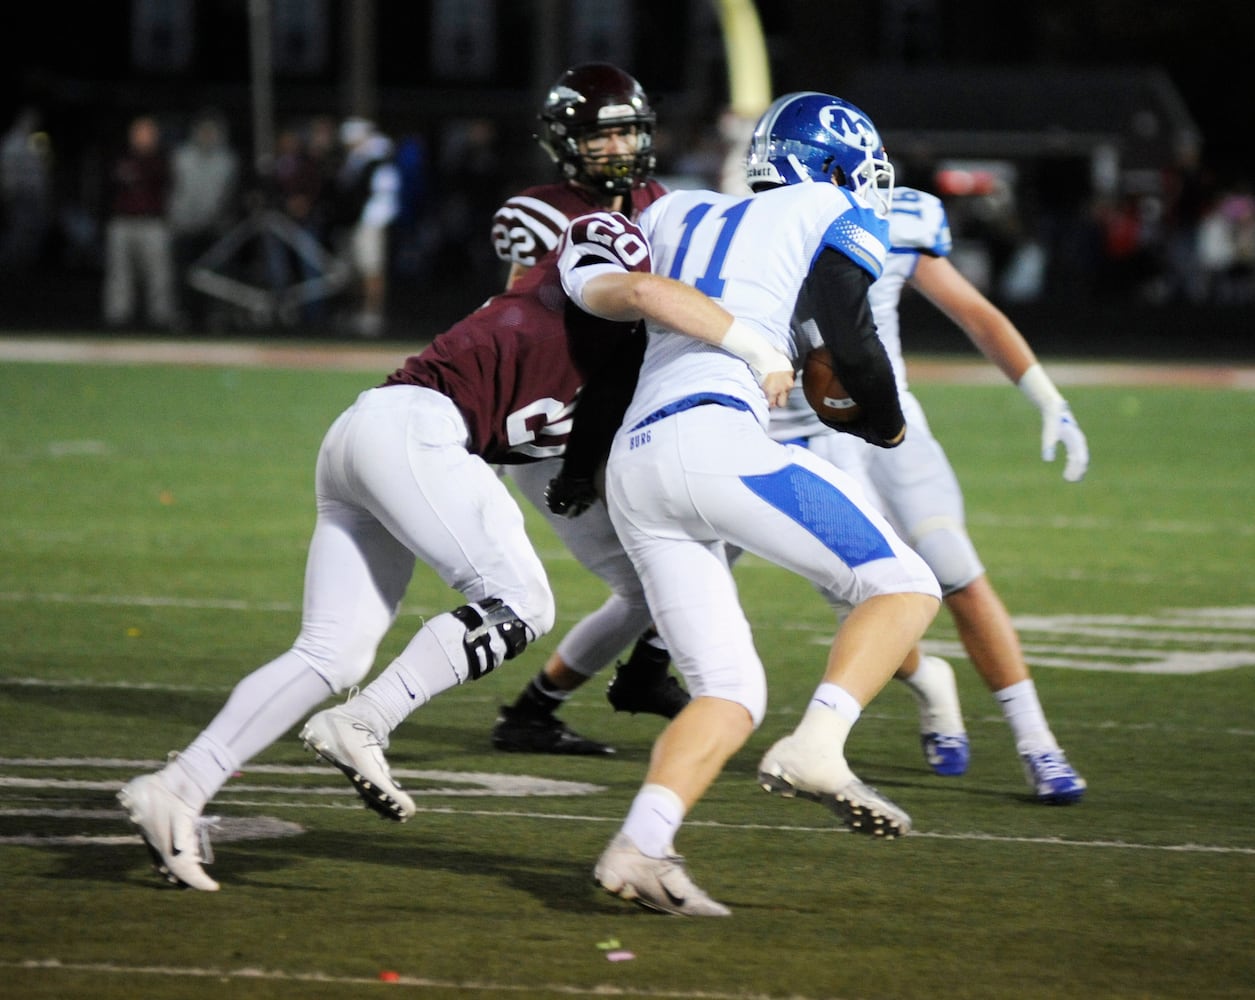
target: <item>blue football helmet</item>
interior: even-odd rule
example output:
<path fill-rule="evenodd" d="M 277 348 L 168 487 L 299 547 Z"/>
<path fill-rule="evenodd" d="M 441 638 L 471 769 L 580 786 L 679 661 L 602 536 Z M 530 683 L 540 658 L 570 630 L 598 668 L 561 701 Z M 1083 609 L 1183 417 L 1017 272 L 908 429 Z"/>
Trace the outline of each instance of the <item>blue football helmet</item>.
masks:
<path fill-rule="evenodd" d="M 747 184 L 755 191 L 770 187 L 816 181 L 827 182 L 835 176 L 837 183 L 865 199 L 882 218 L 888 215 L 894 181 L 894 168 L 887 158 L 879 134 L 869 117 L 855 106 L 835 96 L 814 92 L 795 92 L 776 99 L 756 123 L 745 164 Z"/>

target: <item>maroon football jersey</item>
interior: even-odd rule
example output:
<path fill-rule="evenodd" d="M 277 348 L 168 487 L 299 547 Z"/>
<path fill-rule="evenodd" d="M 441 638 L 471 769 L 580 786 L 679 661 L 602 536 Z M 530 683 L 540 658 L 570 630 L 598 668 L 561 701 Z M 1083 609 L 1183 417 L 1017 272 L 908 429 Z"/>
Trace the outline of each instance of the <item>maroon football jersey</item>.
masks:
<path fill-rule="evenodd" d="M 629 337 L 644 337 L 636 323 L 613 322 L 590 315 L 571 303 L 562 288 L 558 267 L 560 248 L 547 254 L 510 289 L 498 295 L 440 335 L 385 380 L 384 385 L 409 384 L 430 387 L 453 399 L 463 414 L 470 434 L 468 450 L 493 463 L 523 463 L 563 454 L 571 428 L 575 401 L 589 368 Z M 589 223 L 582 219 L 570 228 L 568 240 L 577 247 L 586 246 L 600 258 L 615 252 L 603 238 L 588 240 Z M 630 260 L 619 258 L 626 270 L 649 271 L 648 253 Z M 646 246 L 635 225 L 616 217 L 639 237 L 638 247 Z"/>
<path fill-rule="evenodd" d="M 572 219 L 588 213 L 607 210 L 593 193 L 573 184 L 563 182 L 530 187 L 510 198 L 498 209 L 493 218 L 491 236 L 496 255 L 504 261 L 530 267 L 543 255 L 554 248 Z M 666 188 L 654 179 L 631 190 L 630 203 L 622 213 L 634 221 L 644 209 L 666 193 Z"/>

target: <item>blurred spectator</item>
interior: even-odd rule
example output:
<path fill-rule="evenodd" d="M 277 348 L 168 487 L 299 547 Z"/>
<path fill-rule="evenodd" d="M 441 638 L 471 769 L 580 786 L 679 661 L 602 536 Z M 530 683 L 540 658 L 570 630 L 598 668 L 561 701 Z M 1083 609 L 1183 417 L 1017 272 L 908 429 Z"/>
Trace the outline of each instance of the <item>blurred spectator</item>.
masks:
<path fill-rule="evenodd" d="M 313 223 L 324 243 L 329 246 L 331 220 L 336 182 L 344 157 L 339 141 L 339 128 L 335 118 L 327 115 L 319 115 L 310 120 L 302 133 L 304 154 L 319 178 L 318 199 L 312 209 Z"/>
<path fill-rule="evenodd" d="M 12 125 L 0 141 L 0 227 L 0 265 L 6 274 L 27 269 L 40 260 L 50 231 L 52 204 L 51 153 L 47 134 L 41 131 L 40 113 L 34 108 L 25 108 L 19 112 Z"/>
<path fill-rule="evenodd" d="M 336 219 L 342 228 L 341 239 L 357 280 L 355 312 L 350 322 L 350 331 L 360 337 L 378 337 L 383 335 L 387 285 L 389 228 L 399 213 L 400 176 L 395 164 L 392 140 L 377 130 L 374 122 L 361 118 L 348 118 L 340 126 L 340 139 L 346 155 L 336 178 Z"/>
<path fill-rule="evenodd" d="M 422 134 L 410 134 L 400 139 L 397 147 L 396 164 L 401 177 L 400 210 L 395 229 L 395 248 L 392 261 L 395 273 L 405 276 L 409 283 L 422 283 L 428 279 L 435 258 L 439 251 L 439 227 L 433 220 L 433 166 L 427 140 Z"/>
<path fill-rule="evenodd" d="M 744 160 L 758 115 L 746 115 L 728 107 L 721 112 L 717 125 L 719 138 L 724 152 L 718 173 L 717 190 L 742 196 L 750 194 L 745 178 Z"/>
<path fill-rule="evenodd" d="M 276 153 L 273 178 L 278 208 L 327 248 L 331 246 L 330 226 L 332 221 L 337 175 L 343 159 L 338 154 L 337 125 L 329 116 L 318 116 L 303 125 L 292 125 L 281 130 L 276 137 Z"/>
<path fill-rule="evenodd" d="M 668 190 L 687 189 L 713 189 L 719 184 L 724 161 L 725 145 L 718 126 L 702 121 L 690 125 L 681 132 L 682 126 L 659 128 L 654 136 L 654 149 L 659 167 L 655 174 Z M 740 184 L 744 184 L 742 163 Z"/>
<path fill-rule="evenodd" d="M 180 281 L 184 283 L 190 266 L 224 236 L 238 217 L 239 157 L 230 145 L 225 122 L 215 113 L 204 113 L 194 122 L 188 139 L 175 150 L 172 161 L 173 173 L 168 213 L 175 264 Z M 203 298 L 185 293 L 186 307 L 183 316 L 194 326 L 203 329 L 206 309 Z"/>
<path fill-rule="evenodd" d="M 110 196 L 105 234 L 103 309 L 105 322 L 111 329 L 131 324 L 137 321 L 137 288 L 142 285 L 146 296 L 146 320 L 151 326 L 166 330 L 174 324 L 174 266 L 169 226 L 166 218 L 171 182 L 171 170 L 168 156 L 162 146 L 160 129 L 154 117 L 140 115 L 129 124 L 127 149 L 113 162 L 109 175 Z"/>
<path fill-rule="evenodd" d="M 1146 261 L 1141 216 L 1137 197 L 1130 195 L 1112 199 L 1102 199 L 1097 204 L 1097 217 L 1101 228 L 1103 252 L 1102 264 L 1098 278 L 1100 294 L 1128 297 L 1145 275 Z"/>
<path fill-rule="evenodd" d="M 483 236 L 490 228 L 494 214 L 503 200 L 504 180 L 500 157 L 498 132 L 495 122 L 486 117 L 450 121 L 441 139 L 438 157 L 439 183 L 437 218 L 441 243 L 437 266 L 441 271 L 451 271 L 475 282 L 485 295 L 496 293 L 504 279 L 500 263 L 490 241 Z"/>
<path fill-rule="evenodd" d="M 1026 238 L 1015 186 L 1016 170 L 1008 164 L 1000 171 L 995 163 L 983 168 L 938 169 L 934 181 L 935 188 L 946 198 L 954 233 L 956 266 L 965 267 L 968 278 L 985 294 L 997 294 L 1007 279 L 1006 273 Z"/>
<path fill-rule="evenodd" d="M 1226 305 L 1255 302 L 1255 200 L 1248 181 L 1240 181 L 1218 197 L 1202 218 L 1198 232 L 1198 260 L 1204 276 L 1204 285 L 1209 302 Z"/>
<path fill-rule="evenodd" d="M 322 177 L 307 152 L 304 137 L 296 127 L 287 127 L 276 133 L 272 177 L 273 207 L 289 219 L 301 230 L 315 240 L 315 214 L 322 196 Z M 315 276 L 311 264 L 288 242 L 270 233 L 266 245 L 268 274 L 272 287 L 277 289 L 286 287 L 293 283 L 294 272 L 300 276 L 294 280 L 302 281 Z"/>
<path fill-rule="evenodd" d="M 1165 171 L 1162 185 L 1165 197 L 1163 260 L 1163 277 L 1164 291 L 1161 302 L 1177 298 L 1196 304 L 1205 300 L 1206 292 L 1198 254 L 1199 229 L 1214 182 L 1210 169 L 1203 164 L 1197 144 L 1190 143 L 1178 151 L 1175 162 Z"/>
<path fill-rule="evenodd" d="M 278 208 L 300 226 L 315 235 L 321 236 L 326 227 L 317 220 L 327 212 L 324 200 L 326 178 L 320 165 L 310 153 L 305 137 L 298 128 L 285 128 L 277 134 L 273 178 Z"/>

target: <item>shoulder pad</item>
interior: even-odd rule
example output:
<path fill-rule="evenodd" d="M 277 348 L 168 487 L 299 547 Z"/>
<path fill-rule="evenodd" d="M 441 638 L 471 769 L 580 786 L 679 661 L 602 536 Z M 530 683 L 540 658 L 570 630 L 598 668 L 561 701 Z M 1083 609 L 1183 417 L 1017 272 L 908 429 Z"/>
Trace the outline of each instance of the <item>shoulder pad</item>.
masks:
<path fill-rule="evenodd" d="M 651 267 L 649 245 L 640 227 L 625 216 L 616 212 L 598 212 L 581 216 L 573 220 L 563 237 L 560 254 L 566 267 L 574 257 L 584 261 L 589 258 L 617 265 L 628 271 L 649 271 Z"/>
<path fill-rule="evenodd" d="M 918 251 L 937 256 L 947 256 L 952 248 L 951 232 L 943 203 L 935 195 L 908 187 L 898 187 L 894 190 L 889 222 L 890 246 L 896 251 Z"/>
<path fill-rule="evenodd" d="M 889 243 L 889 226 L 867 203 L 847 190 L 827 185 L 815 185 L 821 189 L 828 188 L 842 197 L 844 206 L 829 225 L 823 236 L 821 245 L 835 249 L 847 256 L 871 275 L 873 279 L 878 278 L 883 271 Z"/>

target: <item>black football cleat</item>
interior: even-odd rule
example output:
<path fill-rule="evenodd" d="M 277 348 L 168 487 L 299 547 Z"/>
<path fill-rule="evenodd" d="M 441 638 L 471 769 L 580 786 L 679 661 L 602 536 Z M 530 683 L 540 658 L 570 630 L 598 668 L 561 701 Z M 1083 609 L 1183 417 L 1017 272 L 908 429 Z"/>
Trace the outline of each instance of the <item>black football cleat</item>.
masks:
<path fill-rule="evenodd" d="M 679 683 L 675 677 L 667 673 L 659 674 L 653 673 L 647 678 L 639 676 L 640 672 L 632 669 L 630 664 L 617 664 L 615 675 L 607 687 L 606 696 L 615 711 L 653 714 L 669 719 L 674 718 L 691 701 L 691 696 Z"/>
<path fill-rule="evenodd" d="M 542 753 L 560 755 L 612 755 L 617 751 L 611 746 L 583 737 L 566 726 L 562 720 L 552 715 L 540 716 L 528 715 L 508 706 L 503 706 L 491 733 L 492 745 L 498 750 L 509 752 Z"/>

